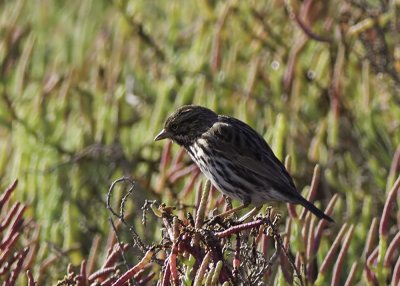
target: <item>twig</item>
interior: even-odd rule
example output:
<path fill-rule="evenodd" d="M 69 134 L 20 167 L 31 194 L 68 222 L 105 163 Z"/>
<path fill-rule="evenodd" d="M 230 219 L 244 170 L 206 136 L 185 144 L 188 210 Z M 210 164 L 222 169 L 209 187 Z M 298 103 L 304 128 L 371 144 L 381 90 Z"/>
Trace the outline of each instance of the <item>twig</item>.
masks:
<path fill-rule="evenodd" d="M 127 177 L 122 177 L 122 178 L 115 180 L 111 185 L 108 192 L 107 197 L 107 208 L 111 213 L 111 214 L 115 216 L 126 226 L 127 226 L 131 233 L 134 241 L 135 245 L 137 245 L 142 252 L 145 253 L 148 251 L 150 247 L 145 245 L 140 238 L 133 227 L 129 225 L 128 224 L 125 220 L 124 213 L 124 209 L 126 201 L 129 195 L 133 192 L 135 185 L 134 181 Z M 117 184 L 125 181 L 129 182 L 131 185 L 130 189 L 128 191 L 123 197 L 121 201 L 120 209 L 119 214 L 111 207 L 111 200 L 112 192 Z M 116 232 L 115 226 L 112 222 L 112 226 Z M 109 221 L 112 221 L 111 217 Z"/>

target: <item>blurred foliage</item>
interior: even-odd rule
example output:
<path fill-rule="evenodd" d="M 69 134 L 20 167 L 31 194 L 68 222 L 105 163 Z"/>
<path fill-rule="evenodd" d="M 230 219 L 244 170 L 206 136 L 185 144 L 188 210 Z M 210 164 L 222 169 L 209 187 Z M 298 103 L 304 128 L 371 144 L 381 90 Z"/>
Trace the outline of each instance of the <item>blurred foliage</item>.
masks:
<path fill-rule="evenodd" d="M 357 0 L 337 1 L 290 0 L 258 1 L 216 0 L 182 1 L 127 0 L 43 1 L 0 1 L 0 184 L 2 190 L 17 177 L 20 183 L 15 198 L 28 203 L 27 213 L 41 225 L 40 239 L 43 246 L 39 248 L 36 261 L 43 261 L 56 252 L 70 255 L 52 266 L 54 270 L 42 274 L 43 281 L 54 281 L 63 274 L 68 261 L 78 264 L 88 255 L 97 235 L 106 237 L 111 231 L 105 203 L 107 189 L 112 181 L 124 175 L 132 177 L 137 183 L 134 199 L 129 201 L 129 212 L 141 235 L 149 242 L 160 237 L 158 225 L 149 223 L 145 229 L 141 227 L 141 207 L 146 199 L 156 199 L 167 204 L 175 204 L 179 192 L 192 179 L 189 175 L 173 182 L 163 182 L 159 167 L 162 144 L 152 142 L 167 115 L 183 104 L 196 103 L 244 120 L 264 136 L 280 159 L 291 156 L 291 171 L 300 190 L 308 190 L 315 163 L 321 165 L 321 180 L 316 199 L 324 206 L 335 193 L 340 197 L 333 214 L 337 223 L 321 248 L 327 250 L 328 242 L 332 243 L 343 222 L 354 225 L 354 232 L 347 256 L 349 264 L 360 257 L 373 219 L 380 216 L 389 192 L 399 175 L 400 139 L 400 1 Z M 399 232 L 399 207 L 392 209 L 390 238 Z M 193 192 L 181 204 L 193 205 L 197 193 L 192 185 Z M 357 281 L 364 279 L 360 268 L 357 274 Z M 287 215 L 283 205 L 273 205 Z M 174 145 L 172 153 L 181 152 Z M 183 164 L 190 164 L 186 156 Z"/>

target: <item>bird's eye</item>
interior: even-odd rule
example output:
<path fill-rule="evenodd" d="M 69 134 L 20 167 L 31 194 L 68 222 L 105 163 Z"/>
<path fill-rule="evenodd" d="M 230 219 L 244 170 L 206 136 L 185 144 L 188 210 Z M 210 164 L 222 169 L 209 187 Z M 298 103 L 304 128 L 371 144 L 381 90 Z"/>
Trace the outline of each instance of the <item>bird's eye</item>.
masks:
<path fill-rule="evenodd" d="M 176 131 L 178 127 L 179 126 L 175 123 L 172 123 L 170 127 L 172 131 Z"/>

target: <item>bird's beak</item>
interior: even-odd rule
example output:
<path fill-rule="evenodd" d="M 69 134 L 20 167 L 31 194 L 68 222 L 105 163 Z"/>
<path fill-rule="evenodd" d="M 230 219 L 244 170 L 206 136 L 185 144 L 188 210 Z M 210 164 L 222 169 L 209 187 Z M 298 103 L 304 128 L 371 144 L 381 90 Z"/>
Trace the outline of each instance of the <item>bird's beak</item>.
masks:
<path fill-rule="evenodd" d="M 163 139 L 170 138 L 170 136 L 171 134 L 164 129 L 154 138 L 154 141 L 158 141 Z"/>

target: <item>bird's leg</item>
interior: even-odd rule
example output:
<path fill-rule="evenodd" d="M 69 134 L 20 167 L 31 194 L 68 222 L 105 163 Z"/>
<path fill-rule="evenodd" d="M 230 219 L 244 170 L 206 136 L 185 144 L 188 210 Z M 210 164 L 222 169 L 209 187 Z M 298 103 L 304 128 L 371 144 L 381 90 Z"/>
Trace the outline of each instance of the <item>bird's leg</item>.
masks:
<path fill-rule="evenodd" d="M 241 210 L 249 206 L 250 203 L 245 203 L 237 207 L 226 211 L 213 217 L 213 218 L 217 219 L 220 218 L 224 218 L 230 215 L 231 214 Z"/>
<path fill-rule="evenodd" d="M 255 207 L 250 211 L 243 216 L 238 220 L 241 224 L 242 223 L 246 221 L 255 215 L 261 210 L 262 206 L 257 206 L 259 207 Z"/>

